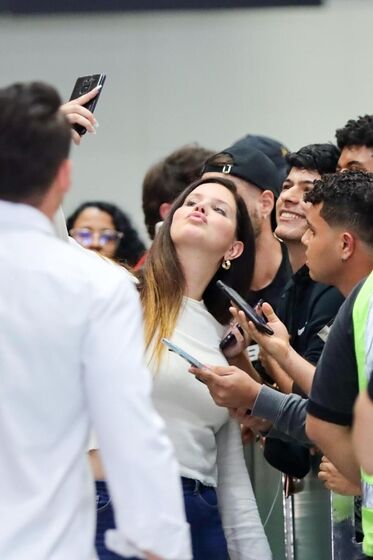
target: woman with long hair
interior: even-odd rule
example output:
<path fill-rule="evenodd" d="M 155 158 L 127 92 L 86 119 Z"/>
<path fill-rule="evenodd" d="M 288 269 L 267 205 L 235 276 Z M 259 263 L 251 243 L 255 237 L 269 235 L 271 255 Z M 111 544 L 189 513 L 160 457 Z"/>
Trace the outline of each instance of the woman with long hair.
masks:
<path fill-rule="evenodd" d="M 230 319 L 229 302 L 216 285 L 216 280 L 221 279 L 234 288 L 244 297 L 248 294 L 252 278 L 255 256 L 255 240 L 247 210 L 233 183 L 225 178 L 213 177 L 192 183 L 176 200 L 155 239 L 140 275 L 140 294 L 144 310 L 145 336 L 148 364 L 154 375 L 153 397 L 155 405 L 165 422 L 168 433 L 173 443 L 180 466 L 187 518 L 191 526 L 194 560 L 269 560 L 271 555 L 258 512 L 244 460 L 239 426 L 229 415 L 228 410 L 215 405 L 206 386 L 199 382 L 188 371 L 188 365 L 182 358 L 166 349 L 161 340 L 166 337 L 205 364 L 226 365 L 227 361 L 218 346 Z"/>

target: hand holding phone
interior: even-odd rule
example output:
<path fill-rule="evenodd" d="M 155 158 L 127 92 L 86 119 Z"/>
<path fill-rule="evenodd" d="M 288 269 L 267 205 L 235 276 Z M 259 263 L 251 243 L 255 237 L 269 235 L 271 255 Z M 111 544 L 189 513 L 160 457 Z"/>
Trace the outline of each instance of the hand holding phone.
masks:
<path fill-rule="evenodd" d="M 257 330 L 268 335 L 273 335 L 274 331 L 268 326 L 264 318 L 255 312 L 255 310 L 232 288 L 220 280 L 218 280 L 217 285 L 245 314 L 249 321 L 252 321 L 255 326 Z"/>
<path fill-rule="evenodd" d="M 99 86 L 101 87 L 97 92 L 97 94 L 91 98 L 85 103 L 81 105 L 91 113 L 93 113 L 96 106 L 106 79 L 106 74 L 94 74 L 79 77 L 76 81 L 70 98 L 70 102 L 82 96 L 87 94 Z M 73 124 L 74 130 L 81 136 L 87 132 L 87 128 L 77 122 Z"/>

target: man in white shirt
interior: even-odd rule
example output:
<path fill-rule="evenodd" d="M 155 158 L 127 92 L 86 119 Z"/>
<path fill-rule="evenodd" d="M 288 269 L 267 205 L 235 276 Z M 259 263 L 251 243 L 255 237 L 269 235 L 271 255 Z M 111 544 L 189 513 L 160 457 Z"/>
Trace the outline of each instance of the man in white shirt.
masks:
<path fill-rule="evenodd" d="M 108 546 L 119 554 L 150 559 L 190 560 L 191 556 L 189 530 L 185 518 L 177 464 L 162 422 L 154 410 L 150 399 L 151 380 L 144 366 L 141 314 L 134 287 L 122 272 L 58 239 L 51 221 L 69 187 L 71 165 L 69 160 L 70 126 L 59 108 L 61 102 L 55 90 L 46 84 L 16 84 L 0 91 L 0 444 L 1 448 L 0 469 L 0 560 L 93 560 L 95 511 L 94 492 L 86 451 L 89 427 L 93 426 L 98 438 L 116 513 L 117 529 L 106 536 Z"/>

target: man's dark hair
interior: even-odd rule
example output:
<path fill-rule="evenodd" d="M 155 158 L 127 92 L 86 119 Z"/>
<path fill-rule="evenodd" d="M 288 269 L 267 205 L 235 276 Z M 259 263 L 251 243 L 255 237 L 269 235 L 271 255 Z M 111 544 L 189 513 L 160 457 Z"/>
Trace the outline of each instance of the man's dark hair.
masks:
<path fill-rule="evenodd" d="M 340 150 L 346 147 L 355 146 L 360 146 L 373 147 L 373 115 L 364 115 L 366 116 L 361 116 L 356 120 L 350 119 L 343 128 L 338 129 L 336 132 L 336 136 L 337 144 Z"/>
<path fill-rule="evenodd" d="M 71 140 L 71 128 L 65 116 L 59 111 L 61 100 L 56 90 L 52 87 L 42 83 L 35 82 L 27 84 L 19 83 L 0 89 L 0 199 L 15 202 L 27 202 L 31 204 L 38 204 L 48 189 L 53 180 L 62 161 L 68 157 Z"/>
<path fill-rule="evenodd" d="M 340 152 L 336 146 L 330 143 L 326 143 L 322 144 L 311 144 L 303 147 L 299 150 L 286 155 L 286 159 L 291 167 L 302 168 L 311 171 L 316 171 L 321 175 L 335 172 L 340 154 Z"/>
<path fill-rule="evenodd" d="M 89 201 L 82 204 L 67 218 L 66 222 L 68 231 L 74 228 L 75 223 L 82 212 L 88 208 L 95 208 L 110 215 L 112 219 L 116 231 L 123 233 L 123 236 L 119 242 L 115 252 L 115 259 L 122 263 L 126 263 L 131 266 L 134 266 L 145 252 L 146 248 L 132 224 L 130 218 L 117 206 L 110 203 L 99 201 Z"/>
<path fill-rule="evenodd" d="M 184 189 L 201 175 L 203 165 L 207 158 L 211 156 L 213 152 L 202 147 L 197 144 L 189 144 L 178 149 L 162 160 L 151 167 L 144 178 L 142 190 L 142 206 L 145 218 L 145 222 L 150 238 L 154 240 L 155 232 L 155 224 L 161 220 L 159 212 L 160 205 L 164 203 L 172 203 Z"/>
<path fill-rule="evenodd" d="M 326 175 L 320 180 L 315 181 L 313 189 L 305 194 L 304 200 L 313 204 L 317 204 L 324 203 L 319 215 L 331 226 L 339 226 L 350 228 L 364 242 L 373 246 L 373 173 L 369 173 L 361 171 L 348 171 L 341 173 L 337 173 Z"/>

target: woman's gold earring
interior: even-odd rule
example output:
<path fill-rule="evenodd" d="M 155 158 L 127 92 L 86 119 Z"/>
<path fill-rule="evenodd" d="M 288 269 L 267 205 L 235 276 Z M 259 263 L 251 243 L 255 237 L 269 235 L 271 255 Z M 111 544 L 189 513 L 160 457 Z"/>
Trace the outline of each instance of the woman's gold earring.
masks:
<path fill-rule="evenodd" d="M 224 260 L 222 264 L 222 268 L 225 270 L 229 270 L 231 266 L 231 261 L 229 260 Z"/>

